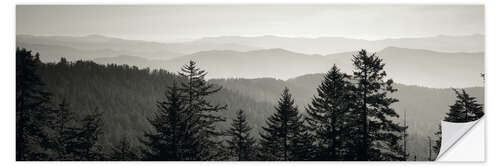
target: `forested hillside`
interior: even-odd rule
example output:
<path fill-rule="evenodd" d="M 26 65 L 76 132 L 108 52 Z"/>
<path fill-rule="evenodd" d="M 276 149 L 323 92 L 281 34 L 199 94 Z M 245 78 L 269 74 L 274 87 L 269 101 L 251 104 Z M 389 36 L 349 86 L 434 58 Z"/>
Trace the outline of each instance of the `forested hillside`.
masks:
<path fill-rule="evenodd" d="M 80 61 L 73 63 L 62 61 L 56 64 L 44 64 L 40 69 L 41 76 L 47 86 L 48 91 L 54 94 L 54 104 L 60 103 L 64 97 L 69 103 L 71 109 L 81 114 L 88 113 L 97 107 L 104 112 L 105 132 L 105 139 L 103 144 L 110 145 L 118 142 L 123 135 L 135 138 L 140 137 L 144 131 L 151 128 L 146 120 L 156 109 L 155 105 L 158 100 L 163 98 L 163 94 L 167 87 L 171 85 L 174 78 L 180 79 L 173 73 L 161 70 L 142 69 L 125 65 L 99 65 L 92 62 Z M 273 112 L 273 103 L 278 99 L 283 87 L 289 87 L 299 107 L 299 112 L 304 112 L 304 105 L 309 103 L 316 87 L 321 81 L 324 74 L 311 74 L 284 81 L 270 78 L 254 79 L 213 79 L 208 81 L 225 87 L 221 92 L 212 96 L 209 100 L 221 104 L 228 104 L 229 108 L 221 114 L 229 120 L 233 118 L 238 108 L 247 111 L 249 125 L 254 129 L 251 133 L 256 135 L 265 120 Z M 411 154 L 415 154 L 424 160 L 426 151 L 425 138 L 432 135 L 436 130 L 438 124 L 448 110 L 448 106 L 452 104 L 455 98 L 452 89 L 437 89 L 396 84 L 398 91 L 391 96 L 398 98 L 400 102 L 394 104 L 395 109 L 401 116 L 404 111 L 407 112 L 409 131 L 409 150 Z M 467 92 L 483 101 L 484 93 L 483 88 L 466 88 Z M 229 124 L 225 122 L 220 128 L 226 128 Z"/>
<path fill-rule="evenodd" d="M 407 112 L 407 117 L 409 136 L 408 147 L 409 153 L 413 155 L 417 154 L 417 158 L 425 160 L 427 155 L 428 149 L 426 146 L 427 142 L 427 136 L 433 136 L 436 131 L 439 124 L 444 118 L 449 109 L 449 106 L 453 104 L 455 100 L 455 92 L 450 88 L 446 89 L 430 88 L 416 86 L 412 86 L 400 84 L 395 84 L 395 87 L 398 91 L 390 95 L 400 100 L 392 105 L 397 113 L 402 116 L 405 111 Z M 311 102 L 311 99 L 315 94 L 314 90 L 320 83 L 323 80 L 324 74 L 311 74 L 287 80 L 279 80 L 270 78 L 254 79 L 212 79 L 211 82 L 221 85 L 227 89 L 232 90 L 242 95 L 250 97 L 254 100 L 271 103 L 277 100 L 280 95 L 281 87 L 289 87 L 291 92 L 294 96 L 299 107 L 299 111 L 304 112 L 305 105 Z M 484 104 L 484 87 L 471 87 L 464 90 L 472 96 L 478 98 L 479 103 Z M 400 122 L 404 119 L 401 117 L 396 121 Z"/>
<path fill-rule="evenodd" d="M 162 70 L 141 69 L 125 65 L 101 65 L 86 61 L 72 62 L 62 61 L 56 64 L 51 63 L 43 65 L 40 69 L 41 77 L 46 84 L 48 91 L 54 94 L 53 103 L 58 104 L 65 98 L 69 103 L 71 109 L 82 115 L 90 112 L 97 107 L 104 112 L 105 132 L 105 139 L 103 144 L 110 145 L 118 142 L 123 135 L 132 137 L 137 145 L 135 138 L 140 137 L 144 131 L 151 128 L 146 120 L 156 109 L 155 105 L 158 100 L 163 98 L 163 94 L 167 87 L 171 85 L 174 78 L 181 79 L 173 73 Z M 209 100 L 221 104 L 228 104 L 229 109 L 220 114 L 231 120 L 239 108 L 247 111 L 249 125 L 253 128 L 252 134 L 256 135 L 264 123 L 266 118 L 273 112 L 273 103 L 279 98 L 282 88 L 289 87 L 299 107 L 299 112 L 304 112 L 304 105 L 309 103 L 316 87 L 321 81 L 324 74 L 311 74 L 284 81 L 270 78 L 254 79 L 211 79 L 210 82 L 223 86 L 222 91 L 212 96 Z M 438 122 L 443 119 L 449 107 L 454 101 L 454 92 L 450 89 L 437 89 L 396 84 L 398 91 L 391 96 L 398 98 L 400 102 L 394 104 L 395 111 L 401 115 L 406 111 L 409 125 L 409 152 L 416 155 L 425 160 L 426 147 L 425 138 L 432 135 L 437 129 Z M 484 88 L 478 87 L 465 89 L 472 95 L 478 97 L 481 104 L 484 96 Z M 221 129 L 227 127 L 229 122 L 220 125 Z"/>
<path fill-rule="evenodd" d="M 158 111 L 159 101 L 165 100 L 167 88 L 171 88 L 174 81 L 182 83 L 186 82 L 185 78 L 169 71 L 144 69 L 133 66 L 112 64 L 108 65 L 102 65 L 89 61 L 82 61 L 70 62 L 63 58 L 57 63 L 40 63 L 37 69 L 46 90 L 52 94 L 51 101 L 52 108 L 61 107 L 61 111 L 68 110 L 74 112 L 80 117 L 87 117 L 97 111 L 102 112 L 103 132 L 104 136 L 97 141 L 102 145 L 105 152 L 112 152 L 113 146 L 122 143 L 124 136 L 131 140 L 132 147 L 137 149 L 143 146 L 140 142 L 144 136 L 144 132 L 148 132 L 153 128 L 150 121 Z M 227 105 L 228 108 L 216 114 L 227 120 L 216 124 L 216 130 L 225 131 L 240 109 L 245 111 L 245 117 L 250 128 L 248 132 L 253 138 L 258 139 L 278 140 L 273 135 L 267 136 L 261 134 L 265 131 L 269 134 L 276 133 L 271 129 L 262 128 L 267 125 L 271 127 L 270 116 L 277 110 L 287 110 L 297 104 L 296 112 L 291 111 L 299 132 L 302 137 L 297 139 L 307 144 L 306 139 L 307 133 L 300 129 L 304 121 L 300 115 L 310 116 L 305 111 L 306 104 L 310 104 L 318 86 L 324 80 L 325 74 L 310 74 L 287 80 L 280 80 L 271 78 L 249 79 L 214 79 L 207 81 L 223 88 L 219 91 L 207 97 L 212 104 Z M 427 159 L 428 148 L 426 144 L 426 138 L 433 135 L 437 130 L 438 125 L 455 99 L 454 91 L 450 89 L 441 89 L 395 84 L 394 86 L 398 91 L 388 94 L 390 98 L 398 99 L 400 101 L 390 105 L 399 116 L 406 112 L 408 129 L 408 154 L 412 157 L 416 156 L 419 161 Z M 466 92 L 477 98 L 480 104 L 484 104 L 484 89 L 479 87 L 465 89 Z M 403 118 L 395 116 L 390 118 L 400 125 Z M 267 160 L 287 160 L 288 158 L 276 157 Z M 261 150 L 260 153 L 265 153 L 270 150 Z M 401 160 L 401 157 L 397 158 L 387 160 Z M 280 115 L 274 115 L 275 119 L 280 118 Z M 344 99 L 343 103 L 352 103 Z M 259 157 L 264 160 L 270 157 Z M 384 148 L 397 150 L 400 148 Z M 262 140 L 260 144 L 266 144 Z M 278 100 L 280 107 L 276 104 Z M 348 159 L 353 157 L 342 157 Z"/>
<path fill-rule="evenodd" d="M 103 112 L 104 123 L 104 137 L 103 144 L 108 145 L 118 142 L 123 135 L 129 136 L 134 140 L 133 144 L 137 144 L 136 138 L 142 136 L 144 131 L 151 128 L 147 120 L 157 110 L 156 105 L 157 101 L 164 99 L 164 93 L 168 86 L 172 85 L 174 78 L 181 79 L 176 74 L 161 70 L 140 69 L 124 65 L 100 65 L 87 61 L 78 61 L 73 63 L 62 61 L 56 64 L 49 63 L 40 67 L 40 72 L 42 80 L 46 83 L 47 90 L 54 95 L 52 99 L 54 104 L 60 104 L 62 99 L 66 99 L 69 104 L 69 108 L 80 115 L 86 114 L 92 111 L 96 108 Z M 228 104 L 228 109 L 219 114 L 230 120 L 235 116 L 237 110 L 242 109 L 247 112 L 249 124 L 255 130 L 264 124 L 265 118 L 270 115 L 273 110 L 273 106 L 269 103 L 263 102 L 257 102 L 249 97 L 237 94 L 228 89 L 223 89 L 209 99 L 217 104 Z M 227 121 L 220 125 L 220 129 L 225 129 L 229 123 Z M 255 135 L 258 131 L 251 131 Z"/>

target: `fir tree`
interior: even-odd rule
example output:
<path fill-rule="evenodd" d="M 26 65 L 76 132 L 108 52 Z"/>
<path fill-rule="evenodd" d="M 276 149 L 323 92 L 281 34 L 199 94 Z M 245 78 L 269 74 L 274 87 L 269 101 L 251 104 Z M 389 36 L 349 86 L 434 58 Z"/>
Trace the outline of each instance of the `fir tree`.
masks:
<path fill-rule="evenodd" d="M 53 147 L 58 156 L 54 160 L 70 160 L 74 159 L 74 154 L 73 156 L 74 150 L 70 146 L 76 142 L 79 129 L 77 126 L 77 119 L 75 114 L 70 110 L 69 105 L 65 99 L 63 99 L 59 106 L 58 110 L 56 110 L 55 118 L 53 121 L 52 129 L 55 131 L 55 136 L 53 136 Z"/>
<path fill-rule="evenodd" d="M 106 157 L 102 152 L 102 146 L 98 142 L 101 137 L 103 133 L 102 128 L 103 128 L 102 113 L 96 108 L 94 111 L 87 115 L 82 119 L 80 121 L 81 126 L 77 134 L 77 141 L 72 144 L 70 148 L 74 149 L 74 153 L 77 160 L 92 161 L 90 160 L 102 160 Z"/>
<path fill-rule="evenodd" d="M 132 147 L 129 140 L 125 135 L 124 137 L 122 137 L 117 145 L 113 146 L 111 156 L 111 160 L 120 161 L 131 161 L 140 159 L 138 157 L 138 156 L 135 151 Z"/>
<path fill-rule="evenodd" d="M 307 121 L 313 132 L 317 150 L 317 160 L 345 160 L 349 159 L 347 154 L 352 154 L 354 151 L 345 140 L 340 140 L 350 138 L 352 130 L 348 124 L 355 123 L 354 118 L 349 115 L 353 107 L 351 102 L 353 101 L 352 90 L 352 85 L 350 82 L 350 76 L 340 72 L 340 71 L 335 64 L 329 72 L 325 76 L 321 84 L 317 89 L 317 96 L 314 96 L 311 103 L 306 108 L 308 115 Z"/>
<path fill-rule="evenodd" d="M 359 160 L 399 160 L 402 158 L 398 154 L 401 150 L 392 150 L 395 148 L 391 148 L 391 144 L 396 143 L 402 137 L 398 135 L 403 129 L 402 127 L 392 121 L 392 118 L 400 116 L 389 106 L 393 103 L 397 102 L 397 99 L 389 97 L 388 94 L 397 91 L 392 85 L 393 81 L 389 79 L 385 81 L 387 73 L 383 70 L 385 65 L 381 59 L 374 54 L 369 55 L 365 50 L 360 50 L 358 54 L 353 56 L 354 67 L 355 67 L 353 78 L 355 82 L 355 90 L 359 105 L 358 111 L 361 128 L 359 146 Z"/>
<path fill-rule="evenodd" d="M 144 136 L 146 139 L 142 141 L 149 149 L 144 151 L 144 160 L 196 160 L 198 153 L 196 148 L 199 148 L 199 140 L 197 136 L 195 127 L 191 126 L 193 123 L 189 122 L 193 114 L 186 111 L 186 107 L 184 102 L 184 98 L 175 82 L 172 87 L 169 87 L 165 94 L 166 98 L 166 101 L 159 101 L 157 104 L 158 112 L 156 113 L 154 118 L 149 120 L 150 124 L 154 127 L 154 132 L 146 132 Z"/>
<path fill-rule="evenodd" d="M 278 104 L 275 108 L 276 112 L 267 120 L 267 127 L 263 127 L 264 132 L 260 134 L 261 138 L 261 145 L 260 147 L 261 153 L 260 157 L 264 160 L 283 160 L 287 161 L 292 160 L 308 160 L 310 153 L 308 149 L 312 148 L 311 138 L 306 137 L 310 135 L 307 132 L 302 115 L 300 115 L 288 88 L 285 88 L 278 102 Z"/>
<path fill-rule="evenodd" d="M 53 112 L 49 105 L 50 97 L 50 93 L 43 90 L 45 85 L 42 81 L 39 76 L 37 68 L 41 64 L 38 53 L 33 56 L 31 51 L 24 49 L 17 48 L 16 51 L 16 159 L 21 161 L 26 160 L 43 160 L 48 158 L 48 155 L 46 151 L 50 146 L 49 136 L 47 131 L 48 127 L 48 123 L 51 118 Z"/>
<path fill-rule="evenodd" d="M 216 115 L 216 112 L 227 109 L 227 105 L 214 105 L 207 100 L 207 97 L 218 92 L 223 88 L 209 83 L 204 79 L 207 73 L 203 70 L 199 69 L 194 61 L 190 61 L 188 64 L 184 65 L 179 74 L 182 77 L 186 80 L 181 86 L 181 90 L 186 97 L 186 111 L 191 115 L 186 122 L 188 122 L 187 127 L 194 130 L 192 133 L 196 135 L 200 141 L 199 146 L 194 148 L 197 150 L 193 160 L 216 160 L 224 151 L 222 145 L 223 140 L 219 139 L 224 135 L 222 131 L 216 129 L 216 123 L 225 121 L 225 119 L 221 116 Z"/>
<path fill-rule="evenodd" d="M 450 106 L 450 112 L 447 113 L 447 115 L 444 120 L 450 122 L 468 122 L 477 120 L 483 116 L 484 114 L 482 105 L 478 103 L 475 97 L 473 97 L 466 93 L 464 89 L 460 91 L 456 89 L 454 89 L 457 98 L 454 104 Z"/>
<path fill-rule="evenodd" d="M 232 126 L 227 132 L 231 139 L 225 141 L 228 143 L 231 156 L 235 158 L 236 160 L 241 161 L 245 161 L 254 160 L 254 155 L 255 139 L 251 135 L 250 130 L 251 132 L 251 127 L 247 124 L 246 116 L 243 110 L 239 110 L 236 117 L 233 121 L 231 125 Z"/>

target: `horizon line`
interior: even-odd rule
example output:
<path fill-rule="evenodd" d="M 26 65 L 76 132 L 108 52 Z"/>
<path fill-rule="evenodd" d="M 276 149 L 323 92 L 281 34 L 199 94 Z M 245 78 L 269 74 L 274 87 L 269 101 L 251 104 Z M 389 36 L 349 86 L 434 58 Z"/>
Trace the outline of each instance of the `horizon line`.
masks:
<path fill-rule="evenodd" d="M 275 35 L 269 35 L 271 34 L 263 35 L 228 35 L 208 36 L 193 38 L 176 38 L 170 41 L 164 40 L 165 41 L 146 39 L 128 38 L 123 36 L 106 34 L 100 34 L 96 33 L 88 34 L 79 34 L 81 35 L 74 34 L 70 35 L 60 34 L 40 34 L 16 33 L 16 38 L 20 35 L 28 36 L 45 37 L 88 37 L 95 36 L 99 37 L 120 39 L 122 40 L 141 41 L 161 43 L 167 44 L 168 43 L 181 43 L 194 42 L 205 39 L 216 38 L 229 38 L 233 37 L 250 38 L 273 37 L 281 38 L 302 39 L 314 39 L 335 38 L 339 38 L 355 40 L 376 41 L 390 40 L 405 39 L 429 38 L 440 37 L 461 37 L 476 36 L 480 36 L 485 37 L 484 33 L 477 33 L 458 35 L 441 34 L 428 36 L 416 36 L 394 37 L 380 38 L 374 39 L 360 38 L 341 36 L 297 36 Z"/>

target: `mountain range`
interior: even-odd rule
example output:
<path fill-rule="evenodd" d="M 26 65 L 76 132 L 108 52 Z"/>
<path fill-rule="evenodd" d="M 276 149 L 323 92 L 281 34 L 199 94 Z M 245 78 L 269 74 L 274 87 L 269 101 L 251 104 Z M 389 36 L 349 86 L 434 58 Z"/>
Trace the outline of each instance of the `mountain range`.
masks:
<path fill-rule="evenodd" d="M 159 68 L 165 69 L 171 71 L 175 71 L 179 69 L 190 60 L 196 61 L 204 69 L 210 71 L 207 78 L 274 78 L 286 80 L 306 74 L 321 73 L 327 71 L 335 64 L 343 71 L 347 73 L 352 73 L 353 67 L 351 59 L 355 52 L 347 52 L 323 56 L 319 55 L 308 55 L 289 51 L 281 49 L 266 49 L 243 52 L 224 50 L 208 51 L 204 51 L 168 60 L 151 60 L 139 57 L 123 56 L 93 59 L 95 62 L 103 64 L 124 64 L 135 65 L 140 67 Z M 483 53 L 463 53 L 459 52 L 453 53 L 416 49 L 389 47 L 375 53 L 376 55 L 383 59 L 388 76 L 397 82 L 409 85 L 416 85 L 439 88 L 480 86 L 483 85 L 483 81 L 479 74 L 484 72 L 484 64 Z"/>
<path fill-rule="evenodd" d="M 350 39 L 351 38 L 333 37 L 305 38 L 294 38 L 274 36 L 243 37 L 235 36 L 229 36 L 206 38 L 200 39 L 199 41 L 210 43 L 232 43 L 257 47 L 265 49 L 274 48 L 280 48 L 296 52 L 311 54 L 327 54 L 357 50 L 362 48 L 375 51 L 391 46 L 396 47 L 432 50 L 443 52 L 484 52 L 484 36 L 479 34 L 473 34 L 475 35 L 457 36 L 452 36 L 442 35 L 430 37 L 408 38 L 400 38 L 376 40 Z"/>
<path fill-rule="evenodd" d="M 260 49 L 255 47 L 233 44 L 206 43 L 197 41 L 184 43 L 164 43 L 136 40 L 129 40 L 99 35 L 91 35 L 78 37 L 76 36 L 45 36 L 23 35 L 16 35 L 16 44 L 17 46 L 29 48 L 38 52 L 46 53 L 50 56 L 43 57 L 42 61 L 51 62 L 57 62 L 62 56 L 70 60 L 77 60 L 82 59 L 87 60 L 102 57 L 109 57 L 122 55 L 135 56 L 151 59 L 169 59 L 205 50 L 211 50 L 226 49 L 238 51 L 246 51 Z"/>
<path fill-rule="evenodd" d="M 296 38 L 273 36 L 266 36 L 248 37 L 232 36 L 210 37 L 187 42 L 169 43 L 165 43 L 137 40 L 128 40 L 119 38 L 100 35 L 74 36 L 46 36 L 24 35 L 16 35 L 16 44 L 19 46 L 28 45 L 40 51 L 46 52 L 49 46 L 70 48 L 82 51 L 97 52 L 105 54 L 109 57 L 121 55 L 137 56 L 152 59 L 168 59 L 184 55 L 192 54 L 201 51 L 218 50 L 248 51 L 253 50 L 279 48 L 295 52 L 307 54 L 321 54 L 323 55 L 342 52 L 348 52 L 363 48 L 373 51 L 377 51 L 391 46 L 396 47 L 432 50 L 442 52 L 484 52 L 484 35 L 450 36 L 443 35 L 431 37 L 386 39 L 380 40 L 371 40 L 353 39 L 338 37 L 302 38 Z M 90 54 L 86 56 L 99 57 Z M 54 55 L 56 59 L 61 58 Z"/>
<path fill-rule="evenodd" d="M 347 73 L 351 73 L 353 69 L 351 58 L 357 49 L 366 48 L 370 52 L 374 52 L 384 60 L 389 77 L 399 83 L 439 88 L 482 86 L 484 81 L 480 78 L 480 73 L 484 73 L 484 36 L 480 35 L 458 36 L 440 36 L 424 38 L 409 38 L 378 40 L 374 41 L 342 38 L 291 38 L 272 36 L 250 37 L 215 37 L 180 43 L 164 43 L 134 40 L 128 40 L 98 35 L 92 35 L 80 37 L 68 36 L 47 36 L 17 35 L 16 44 L 20 47 L 25 47 L 34 51 L 44 53 L 41 58 L 44 62 L 54 62 L 63 57 L 69 60 L 91 60 L 103 64 L 125 64 L 151 68 L 159 68 L 171 71 L 176 71 L 190 60 L 195 60 L 203 68 L 209 71 L 208 78 L 261 78 L 270 77 L 284 80 L 308 74 L 325 72 L 335 64 Z"/>

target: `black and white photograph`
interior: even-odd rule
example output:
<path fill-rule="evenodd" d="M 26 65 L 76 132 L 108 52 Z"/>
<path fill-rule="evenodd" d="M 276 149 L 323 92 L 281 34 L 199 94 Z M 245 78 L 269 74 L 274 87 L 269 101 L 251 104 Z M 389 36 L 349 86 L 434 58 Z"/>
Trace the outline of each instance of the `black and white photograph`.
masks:
<path fill-rule="evenodd" d="M 480 122 L 486 116 L 485 95 L 487 72 L 485 68 L 485 39 L 485 4 L 373 4 L 369 3 L 349 4 L 336 3 L 326 4 L 199 4 L 15 4 L 15 56 L 15 140 L 14 161 L 325 161 L 436 161 L 456 142 L 463 134 L 457 130 L 451 130 L 446 123 L 455 125 Z M 13 90 L 5 93 L 13 97 Z M 13 57 L 13 53 L 3 57 Z"/>

